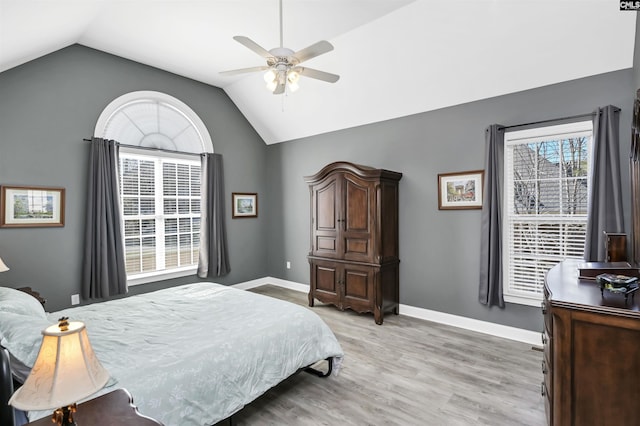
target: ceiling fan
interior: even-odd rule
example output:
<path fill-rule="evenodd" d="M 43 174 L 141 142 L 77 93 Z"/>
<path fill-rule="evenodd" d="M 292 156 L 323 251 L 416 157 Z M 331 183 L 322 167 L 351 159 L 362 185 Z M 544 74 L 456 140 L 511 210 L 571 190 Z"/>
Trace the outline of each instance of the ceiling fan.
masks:
<path fill-rule="evenodd" d="M 326 72 L 299 65 L 303 62 L 333 50 L 333 46 L 329 42 L 322 40 L 296 52 L 283 46 L 282 0 L 279 0 L 280 36 L 280 46 L 268 51 L 246 36 L 233 36 L 235 40 L 266 59 L 266 65 L 220 72 L 225 75 L 233 75 L 267 70 L 264 76 L 268 88 L 274 95 L 283 94 L 287 85 L 292 92 L 297 91 L 300 75 L 331 83 L 338 82 L 339 75 Z"/>

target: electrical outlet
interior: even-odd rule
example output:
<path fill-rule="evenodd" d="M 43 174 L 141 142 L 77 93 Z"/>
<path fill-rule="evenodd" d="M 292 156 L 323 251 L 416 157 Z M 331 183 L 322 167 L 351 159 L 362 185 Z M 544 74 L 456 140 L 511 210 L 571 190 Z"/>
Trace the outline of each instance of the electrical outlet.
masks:
<path fill-rule="evenodd" d="M 289 261 L 286 262 L 286 267 L 287 269 L 291 269 L 291 262 Z"/>
<path fill-rule="evenodd" d="M 71 296 L 71 304 L 74 305 L 78 305 L 80 302 L 79 294 L 74 294 L 72 295 Z"/>

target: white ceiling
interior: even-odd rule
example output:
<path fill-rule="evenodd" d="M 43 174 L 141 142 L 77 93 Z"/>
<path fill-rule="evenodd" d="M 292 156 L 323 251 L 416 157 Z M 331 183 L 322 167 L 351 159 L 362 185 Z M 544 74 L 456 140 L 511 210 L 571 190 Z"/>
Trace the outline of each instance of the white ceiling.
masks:
<path fill-rule="evenodd" d="M 619 2 L 607 0 L 283 0 L 284 45 L 296 51 L 324 38 L 334 45 L 335 50 L 307 62 L 307 66 L 341 75 L 339 82 L 331 84 L 303 77 L 298 92 L 277 97 L 265 89 L 261 72 L 231 77 L 219 75 L 220 71 L 262 65 L 264 59 L 232 39 L 235 34 L 247 36 L 268 50 L 279 45 L 278 0 L 0 0 L 0 72 L 75 43 L 97 49 L 223 88 L 267 144 L 276 143 L 403 116 L 592 75 L 632 67 L 637 13 L 619 11 Z"/>

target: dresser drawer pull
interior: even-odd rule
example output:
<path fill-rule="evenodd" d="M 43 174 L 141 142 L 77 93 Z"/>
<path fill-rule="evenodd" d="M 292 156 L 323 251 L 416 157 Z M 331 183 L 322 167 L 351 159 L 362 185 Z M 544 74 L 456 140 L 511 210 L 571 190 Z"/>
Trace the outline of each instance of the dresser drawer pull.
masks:
<path fill-rule="evenodd" d="M 546 367 L 546 363 L 543 359 L 542 364 L 542 372 L 545 376 L 548 372 L 548 371 Z"/>
<path fill-rule="evenodd" d="M 547 313 L 547 308 L 546 303 L 544 300 L 541 304 L 542 313 L 546 315 Z"/>
<path fill-rule="evenodd" d="M 546 396 L 546 387 L 544 383 L 541 383 L 541 396 Z"/>
<path fill-rule="evenodd" d="M 546 345 L 548 340 L 547 341 L 546 335 L 543 331 L 541 334 L 542 345 Z"/>

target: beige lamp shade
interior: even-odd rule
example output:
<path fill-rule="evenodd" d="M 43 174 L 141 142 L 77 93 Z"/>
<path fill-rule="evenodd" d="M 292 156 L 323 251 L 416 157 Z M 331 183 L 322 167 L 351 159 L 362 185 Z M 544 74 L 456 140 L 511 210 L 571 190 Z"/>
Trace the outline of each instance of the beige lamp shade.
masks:
<path fill-rule="evenodd" d="M 9 401 L 10 405 L 22 410 L 38 410 L 53 409 L 73 404 L 91 395 L 104 387 L 109 378 L 109 374 L 99 362 L 90 344 L 84 322 L 69 322 L 68 329 L 63 332 L 58 324 L 50 326 L 42 331 L 43 339 L 38 356 L 31 371 L 24 384 L 13 395 Z"/>
<path fill-rule="evenodd" d="M 6 264 L 5 264 L 1 258 L 0 259 L 0 272 L 4 272 L 9 270 L 9 269 Z"/>

